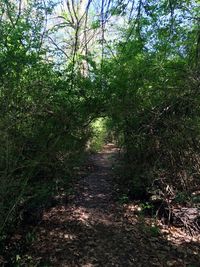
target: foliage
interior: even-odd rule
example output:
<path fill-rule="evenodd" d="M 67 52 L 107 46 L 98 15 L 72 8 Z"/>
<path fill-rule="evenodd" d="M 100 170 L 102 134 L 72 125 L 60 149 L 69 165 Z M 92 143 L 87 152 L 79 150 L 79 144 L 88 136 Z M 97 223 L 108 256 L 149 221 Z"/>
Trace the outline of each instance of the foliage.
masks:
<path fill-rule="evenodd" d="M 176 6 L 168 8 L 165 1 L 162 2 L 155 13 L 147 14 L 152 8 L 156 8 L 152 0 L 144 9 L 144 13 L 140 13 L 140 21 L 134 21 L 127 30 L 122 32 L 123 38 L 117 43 L 117 56 L 112 60 L 107 62 L 105 70 L 105 76 L 109 85 L 109 111 L 113 121 L 113 126 L 121 141 L 125 150 L 123 183 L 126 191 L 133 198 L 145 198 L 156 180 L 159 188 L 166 194 L 167 185 L 185 192 L 190 192 L 197 188 L 199 176 L 199 129 L 199 95 L 198 91 L 199 83 L 199 73 L 194 54 L 195 47 L 191 45 L 191 40 L 195 38 L 196 24 L 190 29 L 191 24 L 179 15 L 184 13 L 186 7 L 190 6 L 195 15 L 194 3 L 184 2 L 182 7 Z M 177 15 L 169 18 L 170 8 L 172 13 Z M 178 21 L 183 23 L 178 27 Z"/>
<path fill-rule="evenodd" d="M 68 72 L 68 68 L 57 71 L 56 65 L 46 60 L 47 52 L 41 44 L 44 33 L 45 14 L 50 14 L 52 9 L 50 4 L 48 8 L 37 2 L 31 1 L 20 11 L 19 18 L 16 15 L 19 9 L 15 5 L 6 1 L 2 3 L 6 13 L 2 14 L 0 29 L 1 36 L 5 42 L 1 42 L 0 57 L 0 67 L 1 71 L 0 86 L 1 93 L 0 96 L 1 110 L 0 123 L 0 135 L 1 139 L 0 158 L 1 183 L 0 190 L 0 230 L 1 234 L 16 217 L 17 208 L 26 196 L 26 190 L 35 197 L 38 203 L 42 201 L 43 195 L 42 189 L 35 188 L 36 194 L 29 189 L 40 180 L 44 180 L 47 184 L 51 179 L 55 185 L 59 179 L 63 180 L 63 176 L 70 177 L 76 160 L 85 149 L 85 144 L 89 137 L 89 129 L 88 125 L 92 115 L 86 104 L 86 99 L 79 95 L 79 86 L 85 87 L 86 79 L 82 78 L 76 85 L 75 89 L 71 92 L 71 84 L 67 78 Z"/>
<path fill-rule="evenodd" d="M 121 202 L 126 202 L 128 197 L 143 199 L 154 186 L 160 189 L 164 195 L 168 194 L 168 188 L 173 188 L 173 192 L 182 192 L 177 194 L 176 200 L 180 202 L 193 191 L 197 189 L 200 174 L 199 143 L 200 130 L 199 87 L 199 71 L 200 45 L 198 5 L 197 1 L 154 1 L 118 1 L 114 0 L 91 6 L 91 1 L 69 1 L 65 10 L 53 1 L 18 1 L 2 0 L 0 4 L 0 135 L 1 142 L 0 153 L 0 234 L 6 233 L 11 223 L 19 221 L 19 213 L 21 202 L 36 206 L 48 200 L 49 196 L 54 194 L 58 184 L 64 184 L 65 190 L 69 190 L 74 167 L 84 153 L 88 143 L 93 151 L 99 151 L 106 141 L 115 141 L 124 150 L 124 174 L 120 182 L 125 188 Z M 118 27 L 113 26 L 118 20 Z"/>
<path fill-rule="evenodd" d="M 90 150 L 94 152 L 101 150 L 106 141 L 108 134 L 108 130 L 106 126 L 107 126 L 107 119 L 105 118 L 98 118 L 91 124 L 92 132 L 92 137 L 90 140 Z"/>

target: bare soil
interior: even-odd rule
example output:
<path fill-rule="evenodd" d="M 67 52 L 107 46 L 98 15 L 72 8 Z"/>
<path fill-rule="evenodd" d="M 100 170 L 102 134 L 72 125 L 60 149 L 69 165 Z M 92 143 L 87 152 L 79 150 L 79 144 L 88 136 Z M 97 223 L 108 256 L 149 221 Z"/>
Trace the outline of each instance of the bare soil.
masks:
<path fill-rule="evenodd" d="M 115 201 L 114 194 L 114 181 L 112 171 L 112 166 L 117 163 L 115 160 L 115 156 L 118 150 L 112 144 L 108 144 L 104 148 L 102 152 L 91 156 L 90 160 L 93 167 L 91 173 L 85 177 L 78 179 L 75 189 L 75 195 L 68 204 L 54 207 L 44 213 L 42 223 L 37 227 L 35 239 L 27 250 L 27 254 L 31 263 L 25 266 L 30 266 L 87 267 L 93 267 L 97 266 L 108 267 L 112 266 L 119 267 L 126 267 L 130 266 L 141 267 L 161 266 L 194 267 L 200 266 L 200 245 L 197 237 L 189 237 L 185 235 L 177 229 L 170 229 L 159 225 L 154 228 L 160 227 L 160 234 L 153 235 L 152 225 L 154 221 L 137 214 L 138 207 L 135 203 L 122 205 Z"/>

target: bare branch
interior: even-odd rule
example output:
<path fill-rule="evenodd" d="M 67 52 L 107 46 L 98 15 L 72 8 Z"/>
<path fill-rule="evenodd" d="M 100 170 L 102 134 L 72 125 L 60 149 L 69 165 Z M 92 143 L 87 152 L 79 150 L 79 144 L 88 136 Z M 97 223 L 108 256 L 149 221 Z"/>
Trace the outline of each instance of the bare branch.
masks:
<path fill-rule="evenodd" d="M 16 26 L 20 18 L 22 9 L 22 0 L 19 0 L 18 14 L 17 17 L 15 24 Z"/>
<path fill-rule="evenodd" d="M 69 59 L 69 57 L 65 51 L 61 48 L 57 45 L 59 44 L 55 44 L 57 43 L 49 36 L 48 38 L 49 38 L 54 46 L 60 51 Z"/>

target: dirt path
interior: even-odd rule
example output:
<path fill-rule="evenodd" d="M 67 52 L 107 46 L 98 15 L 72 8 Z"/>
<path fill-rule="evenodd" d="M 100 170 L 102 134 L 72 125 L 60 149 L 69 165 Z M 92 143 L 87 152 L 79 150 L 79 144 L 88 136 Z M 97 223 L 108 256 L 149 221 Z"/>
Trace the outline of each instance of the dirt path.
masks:
<path fill-rule="evenodd" d="M 53 208 L 44 214 L 43 221 L 37 231 L 37 237 L 30 248 L 30 252 L 34 260 L 34 263 L 38 262 L 40 264 L 34 266 L 82 267 L 107 266 L 123 267 L 132 266 L 140 267 L 161 266 L 175 266 L 179 267 L 183 266 L 194 267 L 199 265 L 188 265 L 192 263 L 195 264 L 198 262 L 198 256 L 194 250 L 189 252 L 190 246 L 186 245 L 175 245 L 162 236 L 158 237 L 154 237 L 146 230 L 145 222 L 137 217 L 134 212 L 115 203 L 112 196 L 113 192 L 113 184 L 111 172 L 112 163 L 111 159 L 116 152 L 116 148 L 111 145 L 107 145 L 102 152 L 95 155 L 91 158 L 96 168 L 90 175 L 79 181 L 76 190 L 75 196 L 71 203 L 66 206 L 62 206 Z"/>

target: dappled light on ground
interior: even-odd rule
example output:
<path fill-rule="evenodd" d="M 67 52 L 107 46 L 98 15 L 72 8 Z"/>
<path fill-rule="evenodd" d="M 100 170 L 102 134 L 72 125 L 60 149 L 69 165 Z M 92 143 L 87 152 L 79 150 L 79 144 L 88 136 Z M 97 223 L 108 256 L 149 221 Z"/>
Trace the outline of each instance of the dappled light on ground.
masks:
<path fill-rule="evenodd" d="M 114 186 L 111 172 L 117 150 L 113 145 L 109 145 L 104 148 L 103 152 L 91 156 L 91 160 L 95 166 L 93 172 L 89 175 L 80 179 L 76 185 L 76 192 L 68 205 L 58 206 L 46 211 L 43 215 L 42 223 L 38 227 L 35 240 L 32 244 L 27 253 L 30 254 L 34 262 L 38 262 L 38 266 L 49 266 L 70 267 L 121 266 L 134 266 L 138 267 L 165 266 L 183 267 L 192 264 L 198 266 L 200 248 L 198 240 L 192 239 L 188 240 L 184 237 L 182 241 L 177 229 L 174 233 L 174 238 L 172 229 L 162 227 L 155 223 L 154 219 L 146 218 L 140 215 L 141 210 L 139 204 L 127 204 L 121 205 L 114 201 L 113 194 Z M 159 227 L 159 233 L 157 233 L 157 227 Z"/>

